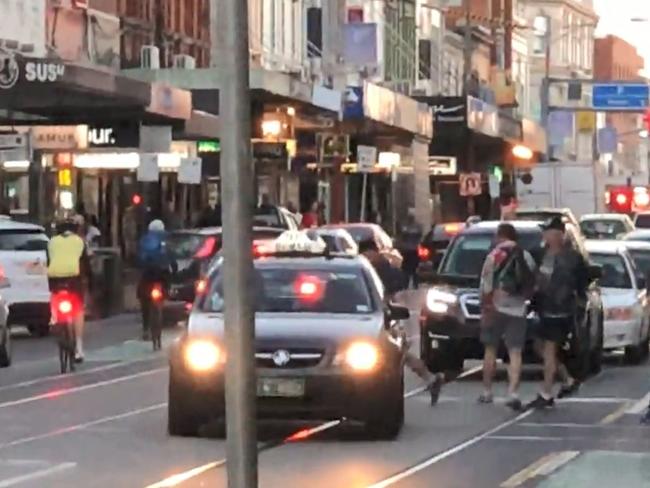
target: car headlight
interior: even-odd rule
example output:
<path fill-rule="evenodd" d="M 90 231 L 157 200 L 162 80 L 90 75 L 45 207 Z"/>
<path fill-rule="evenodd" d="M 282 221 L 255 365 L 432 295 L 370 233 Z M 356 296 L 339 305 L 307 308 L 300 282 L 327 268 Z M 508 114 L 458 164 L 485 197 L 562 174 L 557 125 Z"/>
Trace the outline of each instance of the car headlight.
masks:
<path fill-rule="evenodd" d="M 208 340 L 194 340 L 187 345 L 184 352 L 185 361 L 189 369 L 198 372 L 203 372 L 215 369 L 220 363 L 224 362 L 224 358 L 223 353 L 219 346 L 213 342 Z"/>
<path fill-rule="evenodd" d="M 379 361 L 379 352 L 376 346 L 367 342 L 355 342 L 349 346 L 345 351 L 344 356 L 345 363 L 354 370 L 363 372 L 373 370 L 377 365 Z"/>
<path fill-rule="evenodd" d="M 606 309 L 606 320 L 630 320 L 634 318 L 635 312 L 634 307 L 614 307 Z"/>
<path fill-rule="evenodd" d="M 455 294 L 441 290 L 436 288 L 432 288 L 427 292 L 426 303 L 428 309 L 434 313 L 444 314 L 449 310 L 449 306 L 454 304 L 458 301 L 458 297 Z"/>

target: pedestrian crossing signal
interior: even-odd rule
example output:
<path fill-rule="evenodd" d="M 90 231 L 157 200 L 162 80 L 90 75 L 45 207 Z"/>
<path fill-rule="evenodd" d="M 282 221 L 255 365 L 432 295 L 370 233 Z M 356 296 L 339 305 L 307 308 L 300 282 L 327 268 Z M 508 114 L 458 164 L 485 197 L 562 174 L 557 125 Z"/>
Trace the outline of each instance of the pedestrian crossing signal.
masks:
<path fill-rule="evenodd" d="M 58 182 L 59 186 L 64 187 L 68 187 L 72 186 L 72 177 L 71 170 L 66 168 L 67 169 L 60 169 L 58 172 Z"/>

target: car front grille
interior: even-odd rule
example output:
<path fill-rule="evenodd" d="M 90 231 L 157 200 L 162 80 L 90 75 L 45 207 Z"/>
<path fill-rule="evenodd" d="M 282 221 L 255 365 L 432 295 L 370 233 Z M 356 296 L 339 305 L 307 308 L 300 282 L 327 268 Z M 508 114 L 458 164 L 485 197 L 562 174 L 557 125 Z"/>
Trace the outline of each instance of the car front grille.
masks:
<path fill-rule="evenodd" d="M 480 299 L 478 294 L 468 294 L 461 296 L 460 301 L 462 311 L 466 318 L 475 319 L 480 318 L 481 314 L 481 310 Z"/>
<path fill-rule="evenodd" d="M 324 351 L 320 349 L 310 348 L 279 348 L 275 349 L 265 349 L 256 351 L 256 366 L 260 368 L 281 369 L 293 369 L 313 367 L 318 365 L 321 361 L 324 355 Z"/>

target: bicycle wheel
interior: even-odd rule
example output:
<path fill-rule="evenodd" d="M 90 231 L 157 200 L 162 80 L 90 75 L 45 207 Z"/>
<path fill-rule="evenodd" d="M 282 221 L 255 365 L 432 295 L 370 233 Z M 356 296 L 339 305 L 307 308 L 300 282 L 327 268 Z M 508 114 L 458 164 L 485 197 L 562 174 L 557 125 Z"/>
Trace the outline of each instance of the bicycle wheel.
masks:
<path fill-rule="evenodd" d="M 151 336 L 152 340 L 153 350 L 156 351 L 161 350 L 162 319 L 162 311 L 160 307 L 155 305 L 149 306 L 149 323 Z"/>

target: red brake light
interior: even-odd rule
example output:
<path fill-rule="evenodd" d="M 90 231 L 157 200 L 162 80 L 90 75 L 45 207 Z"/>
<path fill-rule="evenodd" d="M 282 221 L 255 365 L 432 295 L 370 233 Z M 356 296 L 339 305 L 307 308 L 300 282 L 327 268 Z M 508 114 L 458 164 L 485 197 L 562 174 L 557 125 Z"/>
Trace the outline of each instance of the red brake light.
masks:
<path fill-rule="evenodd" d="M 323 297 L 324 291 L 324 284 L 317 276 L 299 276 L 294 283 L 294 291 L 299 298 L 306 301 L 318 301 Z"/>
<path fill-rule="evenodd" d="M 618 193 L 615 198 L 616 203 L 621 206 L 626 204 L 628 199 L 626 194 L 622 193 Z"/>
<path fill-rule="evenodd" d="M 431 258 L 431 251 L 427 248 L 421 245 L 419 245 L 417 249 L 418 256 L 421 261 L 425 261 Z"/>
<path fill-rule="evenodd" d="M 163 296 L 163 292 L 160 286 L 154 286 L 151 291 L 151 299 L 156 302 L 162 300 Z"/>
<path fill-rule="evenodd" d="M 443 225 L 443 229 L 446 234 L 453 235 L 458 234 L 462 229 L 462 224 L 458 223 L 449 223 Z"/>
<path fill-rule="evenodd" d="M 272 250 L 267 244 L 258 242 L 254 242 L 253 245 L 253 256 L 256 257 L 262 257 L 272 253 Z"/>
<path fill-rule="evenodd" d="M 210 257 L 214 253 L 217 243 L 217 237 L 211 236 L 206 238 L 199 249 L 195 253 L 194 257 L 198 259 L 202 259 Z"/>

